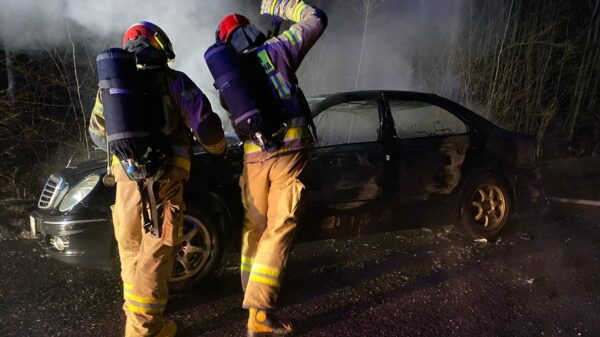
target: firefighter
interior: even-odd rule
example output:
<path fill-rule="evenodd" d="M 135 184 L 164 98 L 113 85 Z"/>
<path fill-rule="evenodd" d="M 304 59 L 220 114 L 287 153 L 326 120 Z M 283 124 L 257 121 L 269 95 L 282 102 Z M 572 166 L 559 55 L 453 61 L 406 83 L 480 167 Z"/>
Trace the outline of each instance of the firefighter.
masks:
<path fill-rule="evenodd" d="M 242 200 L 245 212 L 242 239 L 241 264 L 241 276 L 244 293 L 243 308 L 249 310 L 247 329 L 248 336 L 261 336 L 284 335 L 292 331 L 291 324 L 278 318 L 274 313 L 278 302 L 282 279 L 298 221 L 297 216 L 298 207 L 304 187 L 299 177 L 307 164 L 305 149 L 314 143 L 309 127 L 312 123 L 308 105 L 299 87 L 295 73 L 304 57 L 323 33 L 327 25 L 327 18 L 323 11 L 300 0 L 262 0 L 261 13 L 272 16 L 276 19 L 293 21 L 290 29 L 275 37 L 268 39 L 244 16 L 231 13 L 220 22 L 217 34 L 217 43 L 231 43 L 239 55 L 255 52 L 269 78 L 276 98 L 289 104 L 284 104 L 288 114 L 292 117 L 285 124 L 287 128 L 279 146 L 268 148 L 251 140 L 244 141 L 244 166 L 240 181 Z"/>
<path fill-rule="evenodd" d="M 125 336 L 175 336 L 177 327 L 174 321 L 165 320 L 163 315 L 168 296 L 168 283 L 173 267 L 175 249 L 182 238 L 184 205 L 183 198 L 183 187 L 189 176 L 192 147 L 191 130 L 195 139 L 211 154 L 221 154 L 227 149 L 220 118 L 213 111 L 207 98 L 185 74 L 169 68 L 168 64 L 175 56 L 167 35 L 157 26 L 148 22 L 138 22 L 127 30 L 123 39 L 123 49 L 135 54 L 138 69 L 163 67 L 166 74 L 165 85 L 167 101 L 163 125 L 159 125 L 164 134 L 162 139 L 170 149 L 161 164 L 162 174 L 153 185 L 162 233 L 160 237 L 154 237 L 143 229 L 141 193 L 136 182 L 130 179 L 118 159 L 112 161 L 112 169 L 116 183 L 116 199 L 112 211 L 115 236 L 118 244 L 124 293 L 124 309 L 126 317 Z M 106 151 L 107 145 L 103 100 L 100 90 L 90 119 L 89 132 L 94 143 Z"/>

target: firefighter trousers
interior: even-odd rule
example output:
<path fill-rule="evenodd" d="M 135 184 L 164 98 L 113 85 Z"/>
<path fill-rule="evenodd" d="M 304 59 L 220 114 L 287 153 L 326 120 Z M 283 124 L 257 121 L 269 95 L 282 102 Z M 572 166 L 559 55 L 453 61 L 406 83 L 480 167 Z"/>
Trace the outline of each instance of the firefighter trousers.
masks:
<path fill-rule="evenodd" d="M 244 222 L 242 236 L 241 276 L 244 293 L 243 308 L 274 309 L 277 304 L 281 282 L 297 225 L 297 216 L 298 208 L 304 186 L 299 178 L 306 165 L 306 153 L 301 151 L 275 157 L 262 162 L 246 163 L 240 180 L 244 210 Z"/>
<path fill-rule="evenodd" d="M 153 186 L 158 207 L 159 220 L 162 224 L 162 234 L 160 238 L 152 237 L 150 233 L 144 233 L 141 196 L 137 183 L 128 179 L 120 165 L 113 165 L 117 183 L 115 204 L 112 208 L 114 229 L 118 247 L 121 265 L 121 274 L 124 290 L 124 309 L 126 317 L 125 337 L 153 336 L 159 332 L 163 325 L 163 313 L 168 299 L 168 282 L 173 268 L 174 250 L 180 242 L 183 232 L 183 187 L 189 176 L 189 172 L 177 167 L 168 167 L 160 179 L 154 182 Z"/>

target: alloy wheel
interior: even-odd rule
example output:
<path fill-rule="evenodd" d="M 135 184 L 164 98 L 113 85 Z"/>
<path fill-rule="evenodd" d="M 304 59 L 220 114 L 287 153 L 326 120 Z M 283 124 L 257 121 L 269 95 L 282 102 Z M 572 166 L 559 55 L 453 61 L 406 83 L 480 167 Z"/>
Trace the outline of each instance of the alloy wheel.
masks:
<path fill-rule="evenodd" d="M 506 197 L 502 189 L 495 184 L 488 183 L 480 185 L 473 194 L 472 198 L 473 218 L 476 223 L 486 230 L 492 230 L 501 225 L 506 217 Z"/>
<path fill-rule="evenodd" d="M 171 282 L 179 282 L 184 281 L 194 276 L 206 267 L 212 248 L 212 240 L 208 229 L 204 223 L 195 217 L 188 215 L 184 215 L 184 234 L 181 242 L 178 247 L 171 277 Z"/>

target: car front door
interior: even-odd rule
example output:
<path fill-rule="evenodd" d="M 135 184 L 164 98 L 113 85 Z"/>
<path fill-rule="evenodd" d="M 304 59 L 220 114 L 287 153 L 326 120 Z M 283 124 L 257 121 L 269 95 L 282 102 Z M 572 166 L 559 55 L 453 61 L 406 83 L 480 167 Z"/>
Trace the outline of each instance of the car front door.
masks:
<path fill-rule="evenodd" d="M 310 232 L 311 239 L 326 238 L 360 234 L 363 226 L 370 221 L 368 213 L 369 205 L 379 198 L 383 192 L 382 181 L 385 170 L 386 155 L 380 137 L 380 105 L 376 97 L 350 97 L 346 100 L 327 107 L 315 117 L 314 121 L 319 139 L 310 153 L 304 179 L 307 188 L 306 199 L 307 203 L 306 218 L 306 232 Z"/>

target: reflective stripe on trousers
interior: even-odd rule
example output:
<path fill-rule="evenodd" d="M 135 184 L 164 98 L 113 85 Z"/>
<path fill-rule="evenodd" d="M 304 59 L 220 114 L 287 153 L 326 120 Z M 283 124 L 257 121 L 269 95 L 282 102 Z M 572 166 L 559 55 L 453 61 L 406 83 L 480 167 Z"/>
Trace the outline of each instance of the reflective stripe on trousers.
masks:
<path fill-rule="evenodd" d="M 123 282 L 124 309 L 126 317 L 125 337 L 151 336 L 161 330 L 163 323 L 163 315 L 168 296 L 168 281 L 173 268 L 174 252 L 182 236 L 184 206 L 183 201 L 183 186 L 188 177 L 188 172 L 180 168 L 170 166 L 159 180 L 155 182 L 154 187 L 157 197 L 163 234 L 161 238 L 154 238 L 148 233 L 144 233 L 141 213 L 142 209 L 137 183 L 133 181 L 128 181 L 125 173 L 119 164 L 112 167 L 117 181 L 117 187 L 115 204 L 112 208 L 115 234 L 118 245 L 121 264 L 121 275 Z"/>
<path fill-rule="evenodd" d="M 271 309 L 276 307 L 282 278 L 284 274 L 285 267 L 296 229 L 298 208 L 304 186 L 298 178 L 306 164 L 306 154 L 302 151 L 279 156 L 258 163 L 246 163 L 240 181 L 244 211 L 244 223 L 242 235 L 242 243 L 241 276 L 244 293 L 243 308 Z"/>

